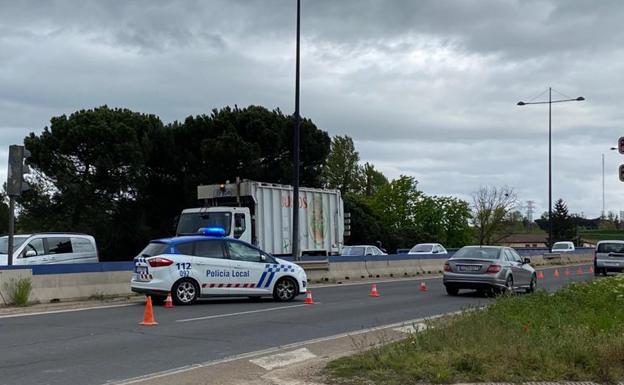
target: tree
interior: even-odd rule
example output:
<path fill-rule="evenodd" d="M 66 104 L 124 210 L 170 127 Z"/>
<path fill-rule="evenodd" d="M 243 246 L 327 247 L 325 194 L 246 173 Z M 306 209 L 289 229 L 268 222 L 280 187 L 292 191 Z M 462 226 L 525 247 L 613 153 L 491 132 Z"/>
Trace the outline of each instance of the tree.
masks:
<path fill-rule="evenodd" d="M 132 257 L 143 248 L 149 239 L 170 235 L 173 231 L 173 219 L 184 208 L 197 206 L 197 185 L 221 183 L 238 177 L 267 182 L 290 184 L 292 177 L 292 139 L 294 118 L 262 107 L 251 106 L 243 109 L 227 107 L 165 126 L 156 115 L 143 114 L 124 109 L 111 109 L 104 106 L 91 110 L 82 110 L 70 115 L 52 118 L 50 126 L 38 135 L 32 133 L 23 141 L 32 154 L 30 161 L 34 174 L 33 188 L 19 200 L 22 209 L 19 224 L 22 231 L 77 231 L 94 235 L 102 252 L 103 260 L 124 260 Z M 330 140 L 326 132 L 319 129 L 308 119 L 303 119 L 301 126 L 301 185 L 319 187 L 322 167 L 329 152 Z"/>
<path fill-rule="evenodd" d="M 360 193 L 369 198 L 379 192 L 381 188 L 385 186 L 389 183 L 387 178 L 379 171 L 375 169 L 374 165 L 366 162 L 361 169 L 361 175 L 360 179 L 361 183 L 360 189 Z"/>
<path fill-rule="evenodd" d="M 559 241 L 574 240 L 576 237 L 576 226 L 573 217 L 569 215 L 567 207 L 563 200 L 560 199 L 556 201 L 553 212 L 553 238 L 555 239 L 550 240 L 550 247 L 554 242 Z"/>
<path fill-rule="evenodd" d="M 0 234 L 4 234 L 8 233 L 9 211 L 9 206 L 7 203 L 7 198 L 4 193 L 0 191 Z"/>
<path fill-rule="evenodd" d="M 339 189 L 344 196 L 348 192 L 356 191 L 361 183 L 361 170 L 359 164 L 359 155 L 354 146 L 352 138 L 348 136 L 335 136 L 331 142 L 331 149 L 323 169 L 323 181 L 325 187 Z"/>
<path fill-rule="evenodd" d="M 512 188 L 508 187 L 498 187 L 484 186 L 472 194 L 473 202 L 473 225 L 480 245 L 484 244 L 488 245 L 493 243 L 507 235 L 503 231 L 505 219 L 516 205 L 517 201 L 516 195 Z"/>

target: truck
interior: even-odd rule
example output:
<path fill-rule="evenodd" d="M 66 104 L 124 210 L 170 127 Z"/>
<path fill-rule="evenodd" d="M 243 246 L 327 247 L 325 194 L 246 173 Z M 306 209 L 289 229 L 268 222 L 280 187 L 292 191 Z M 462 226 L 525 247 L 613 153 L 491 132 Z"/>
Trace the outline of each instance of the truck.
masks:
<path fill-rule="evenodd" d="M 302 255 L 339 255 L 344 243 L 344 212 L 343 201 L 339 190 L 301 187 L 299 191 L 299 202 L 293 202 L 293 186 L 253 181 L 239 181 L 235 183 L 229 183 L 197 186 L 197 199 L 203 202 L 203 207 L 184 209 L 179 217 L 176 231 L 177 235 L 196 233 L 201 227 L 219 227 L 224 229 L 226 235 L 251 243 L 271 254 L 278 256 L 292 255 L 292 228 L 293 206 L 299 209 L 299 242 Z"/>

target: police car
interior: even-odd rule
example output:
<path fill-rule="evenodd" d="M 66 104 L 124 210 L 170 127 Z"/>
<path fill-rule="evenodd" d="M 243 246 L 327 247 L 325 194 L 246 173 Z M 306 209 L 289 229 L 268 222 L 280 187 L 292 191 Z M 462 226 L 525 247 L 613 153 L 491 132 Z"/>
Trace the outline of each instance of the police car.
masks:
<path fill-rule="evenodd" d="M 162 302 L 170 291 L 174 303 L 181 305 L 193 304 L 199 297 L 222 296 L 244 296 L 255 298 L 272 295 L 276 301 L 292 301 L 297 295 L 306 293 L 307 276 L 303 269 L 297 265 L 274 257 L 247 243 L 230 237 L 224 237 L 225 231 L 221 228 L 200 228 L 197 235 L 181 236 L 151 241 L 139 255 L 134 258 L 134 273 L 131 280 L 131 288 L 133 292 L 150 295 L 155 302 Z"/>

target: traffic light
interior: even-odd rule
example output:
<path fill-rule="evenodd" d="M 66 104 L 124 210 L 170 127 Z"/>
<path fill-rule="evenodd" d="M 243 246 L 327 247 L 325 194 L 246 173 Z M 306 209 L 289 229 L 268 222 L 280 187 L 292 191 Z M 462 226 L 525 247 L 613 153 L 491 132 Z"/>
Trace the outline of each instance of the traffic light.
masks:
<path fill-rule="evenodd" d="M 351 213 L 349 212 L 345 212 L 344 215 L 344 237 L 349 237 L 351 234 Z"/>
<path fill-rule="evenodd" d="M 623 164 L 619 166 L 619 177 L 620 181 L 623 181 L 624 183 L 624 164 Z"/>
<path fill-rule="evenodd" d="M 16 145 L 9 145 L 9 156 L 7 182 L 7 194 L 10 196 L 20 196 L 22 192 L 31 188 L 24 179 L 24 175 L 29 174 L 30 170 L 25 161 L 31 155 L 29 151 L 24 148 L 24 146 Z"/>
<path fill-rule="evenodd" d="M 620 137 L 618 140 L 618 150 L 620 154 L 624 154 L 624 137 Z"/>

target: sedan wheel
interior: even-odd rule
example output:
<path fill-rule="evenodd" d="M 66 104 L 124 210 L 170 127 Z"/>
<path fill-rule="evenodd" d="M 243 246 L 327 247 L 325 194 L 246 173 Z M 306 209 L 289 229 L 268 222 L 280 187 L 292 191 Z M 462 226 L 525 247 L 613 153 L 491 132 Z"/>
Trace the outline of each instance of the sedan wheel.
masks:
<path fill-rule="evenodd" d="M 507 278 L 505 285 L 505 288 L 503 289 L 503 293 L 508 295 L 512 295 L 514 293 L 513 278 L 511 275 Z"/>
<path fill-rule="evenodd" d="M 296 295 L 296 283 L 292 279 L 288 278 L 283 278 L 275 284 L 273 296 L 275 300 L 286 302 L 290 301 L 294 299 Z"/>
<path fill-rule="evenodd" d="M 178 305 L 189 305 L 196 301 L 199 294 L 199 290 L 195 283 L 187 279 L 177 282 L 173 289 L 173 301 Z"/>

